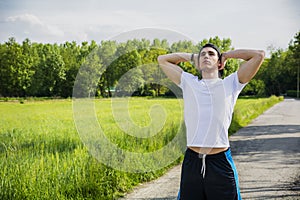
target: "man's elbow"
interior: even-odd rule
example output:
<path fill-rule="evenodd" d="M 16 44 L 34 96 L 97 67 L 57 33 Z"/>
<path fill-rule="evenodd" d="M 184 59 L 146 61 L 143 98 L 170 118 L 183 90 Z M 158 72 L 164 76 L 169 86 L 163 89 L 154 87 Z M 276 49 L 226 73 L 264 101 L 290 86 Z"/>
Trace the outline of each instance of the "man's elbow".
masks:
<path fill-rule="evenodd" d="M 257 51 L 257 55 L 261 61 L 262 60 L 265 58 L 265 51 L 263 50 L 259 50 Z"/>
<path fill-rule="evenodd" d="M 165 55 L 159 55 L 157 58 L 158 63 L 160 64 L 164 62 L 165 61 L 164 56 Z"/>

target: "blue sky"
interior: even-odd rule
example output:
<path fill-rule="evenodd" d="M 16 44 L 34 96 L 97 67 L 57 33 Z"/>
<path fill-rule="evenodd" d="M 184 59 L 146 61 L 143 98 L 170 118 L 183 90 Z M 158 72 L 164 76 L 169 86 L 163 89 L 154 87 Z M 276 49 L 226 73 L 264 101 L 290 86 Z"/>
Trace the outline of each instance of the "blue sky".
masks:
<path fill-rule="evenodd" d="M 182 34 L 196 42 L 211 37 L 218 36 L 221 38 L 231 38 L 234 48 L 246 48 L 267 50 L 268 46 L 272 45 L 277 48 L 286 48 L 289 42 L 300 29 L 300 0 L 208 0 L 204 1 L 200 0 L 125 0 L 63 0 L 0 0 L 0 42 L 2 43 L 8 40 L 9 37 L 15 37 L 19 43 L 26 38 L 36 42 L 51 43 L 62 43 L 66 41 L 75 41 L 80 42 L 94 40 L 98 42 L 112 38 L 125 32 L 146 28 L 163 29 Z M 168 37 L 167 33 L 162 37 Z M 131 34 L 132 38 L 136 34 Z M 151 35 L 150 31 L 147 35 Z"/>

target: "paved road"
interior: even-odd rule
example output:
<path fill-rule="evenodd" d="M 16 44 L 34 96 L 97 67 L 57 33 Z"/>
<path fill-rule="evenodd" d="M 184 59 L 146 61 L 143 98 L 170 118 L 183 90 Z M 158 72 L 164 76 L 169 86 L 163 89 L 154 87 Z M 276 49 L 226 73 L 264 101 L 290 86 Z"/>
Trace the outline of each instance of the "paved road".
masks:
<path fill-rule="evenodd" d="M 248 126 L 240 130 L 234 135 L 230 137 L 232 152 L 234 160 L 238 170 L 242 197 L 244 200 L 251 199 L 257 200 L 262 199 L 300 199 L 300 100 L 286 99 L 284 101 L 274 106 L 257 118 Z M 180 174 L 180 166 L 176 166 L 162 177 L 154 181 L 142 185 L 138 187 L 131 193 L 127 195 L 125 199 L 130 200 L 138 199 L 161 200 L 170 200 L 176 199 L 179 186 Z"/>
<path fill-rule="evenodd" d="M 257 118 L 248 126 L 240 130 L 237 134 L 233 135 L 230 139 L 234 157 L 240 177 L 240 185 L 243 199 L 300 199 L 300 112 L 300 100 L 286 99 L 285 101 L 276 105 Z"/>

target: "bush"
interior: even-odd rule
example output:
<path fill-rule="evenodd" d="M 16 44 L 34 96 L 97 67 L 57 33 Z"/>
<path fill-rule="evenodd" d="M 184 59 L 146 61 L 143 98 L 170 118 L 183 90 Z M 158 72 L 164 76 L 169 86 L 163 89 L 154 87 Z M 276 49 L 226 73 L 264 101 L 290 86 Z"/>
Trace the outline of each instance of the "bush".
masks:
<path fill-rule="evenodd" d="M 262 80 L 258 80 L 254 79 L 250 81 L 245 87 L 241 93 L 241 95 L 253 95 L 259 97 L 261 97 L 265 95 L 265 84 Z"/>
<path fill-rule="evenodd" d="M 287 90 L 287 96 L 292 97 L 297 97 L 297 90 Z M 298 96 L 299 98 L 299 93 Z"/>

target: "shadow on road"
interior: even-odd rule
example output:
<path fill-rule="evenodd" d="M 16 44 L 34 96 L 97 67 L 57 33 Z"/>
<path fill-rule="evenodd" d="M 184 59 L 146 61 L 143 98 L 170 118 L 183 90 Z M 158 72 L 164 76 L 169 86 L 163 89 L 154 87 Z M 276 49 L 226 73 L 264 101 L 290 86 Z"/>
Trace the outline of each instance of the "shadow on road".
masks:
<path fill-rule="evenodd" d="M 300 129 L 300 125 L 260 125 L 256 126 L 249 126 L 242 129 L 235 135 L 234 134 L 230 142 L 233 156 L 238 165 L 243 168 L 241 177 L 242 179 L 241 190 L 243 199 L 256 199 L 255 197 L 262 199 L 298 199 L 295 197 L 299 197 L 300 189 L 300 181 L 292 181 L 287 178 L 289 177 L 283 177 L 280 173 L 289 170 L 298 170 L 298 177 L 300 177 Z"/>
<path fill-rule="evenodd" d="M 285 153 L 300 153 L 300 138 L 298 137 L 300 132 L 300 125 L 269 125 L 267 126 L 251 126 L 243 128 L 242 132 L 239 133 L 238 137 L 243 137 L 243 139 L 234 140 L 230 142 L 232 150 L 232 155 L 238 155 L 252 153 L 259 153 L 261 152 L 266 153 L 269 151 L 281 151 Z"/>

